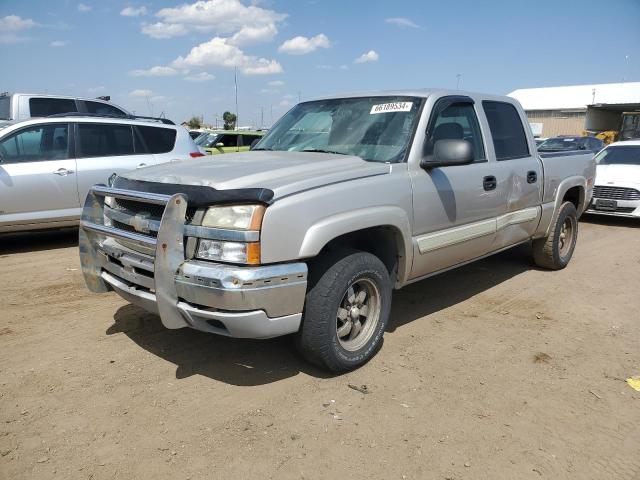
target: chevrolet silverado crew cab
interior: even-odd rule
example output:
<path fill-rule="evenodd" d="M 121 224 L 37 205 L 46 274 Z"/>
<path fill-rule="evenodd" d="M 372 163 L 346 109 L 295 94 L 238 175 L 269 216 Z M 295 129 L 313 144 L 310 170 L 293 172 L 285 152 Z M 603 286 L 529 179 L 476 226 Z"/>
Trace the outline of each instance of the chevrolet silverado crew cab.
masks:
<path fill-rule="evenodd" d="M 572 257 L 578 234 L 578 217 L 590 203 L 595 173 L 592 151 L 538 155 L 525 113 L 515 99 L 440 89 L 359 94 L 300 103 L 284 115 L 252 151 L 225 155 L 213 163 L 206 157 L 189 162 L 174 162 L 120 175 L 110 186 L 94 185 L 86 199 L 80 227 L 80 255 L 85 282 L 93 292 L 115 291 L 128 301 L 157 314 L 168 329 L 186 327 L 235 337 L 266 338 L 293 333 L 298 349 L 309 360 L 336 373 L 360 367 L 378 351 L 390 314 L 392 290 L 524 242 L 532 242 L 535 264 L 548 269 L 563 269 Z"/>

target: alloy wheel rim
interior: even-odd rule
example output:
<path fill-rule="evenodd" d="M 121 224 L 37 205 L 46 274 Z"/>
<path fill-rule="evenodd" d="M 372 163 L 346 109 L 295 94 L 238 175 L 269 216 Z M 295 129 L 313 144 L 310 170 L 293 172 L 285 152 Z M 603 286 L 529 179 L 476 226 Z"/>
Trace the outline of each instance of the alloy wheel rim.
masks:
<path fill-rule="evenodd" d="M 356 351 L 363 347 L 370 339 L 374 333 L 378 324 L 380 316 L 380 295 L 379 290 L 375 283 L 368 279 L 358 279 L 349 286 L 344 294 L 336 315 L 336 332 L 339 343 L 345 350 Z"/>
<path fill-rule="evenodd" d="M 573 221 L 571 217 L 567 217 L 564 221 L 562 225 L 559 238 L 560 256 L 565 257 L 569 252 L 571 248 L 573 242 L 574 232 L 574 225 Z"/>

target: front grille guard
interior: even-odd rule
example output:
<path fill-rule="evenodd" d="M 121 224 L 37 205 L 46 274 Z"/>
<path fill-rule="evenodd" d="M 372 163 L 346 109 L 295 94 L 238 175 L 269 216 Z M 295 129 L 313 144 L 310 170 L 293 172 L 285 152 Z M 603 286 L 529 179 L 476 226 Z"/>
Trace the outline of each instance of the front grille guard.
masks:
<path fill-rule="evenodd" d="M 89 289 L 95 292 L 107 292 L 109 288 L 102 278 L 102 254 L 99 247 L 105 237 L 110 237 L 130 241 L 155 250 L 154 276 L 156 300 L 162 323 L 168 328 L 180 328 L 185 326 L 185 320 L 177 310 L 178 297 L 174 280 L 179 267 L 185 261 L 184 244 L 185 230 L 185 221 L 187 209 L 187 195 L 180 193 L 165 195 L 110 188 L 103 185 L 96 185 L 88 193 L 81 217 L 79 233 L 79 245 L 81 262 L 84 279 Z M 165 206 L 156 238 L 104 225 L 104 204 L 106 196 Z M 212 237 L 216 232 L 203 232 Z"/>

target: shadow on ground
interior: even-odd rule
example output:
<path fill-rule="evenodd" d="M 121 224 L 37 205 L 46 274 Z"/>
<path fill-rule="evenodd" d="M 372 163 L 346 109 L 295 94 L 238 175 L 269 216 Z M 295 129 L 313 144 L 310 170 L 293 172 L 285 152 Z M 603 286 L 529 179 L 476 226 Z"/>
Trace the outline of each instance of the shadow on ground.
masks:
<path fill-rule="evenodd" d="M 106 331 L 108 335 L 123 333 L 142 348 L 176 365 L 176 378 L 181 379 L 197 374 L 238 386 L 252 386 L 272 383 L 295 375 L 302 372 L 320 379 L 331 376 L 296 356 L 291 337 L 284 337 L 268 340 L 250 340 L 230 338 L 196 331 L 188 328 L 169 330 L 163 327 L 158 317 L 132 305 L 127 305 L 120 308 L 114 316 L 114 324 Z M 439 311 L 495 286 L 533 267 L 531 260 L 530 246 L 524 245 L 472 264 L 411 285 L 395 293 L 388 332 L 392 332 L 406 324 Z"/>
<path fill-rule="evenodd" d="M 580 222 L 584 222 L 592 224 L 617 227 L 636 228 L 640 228 L 640 219 L 638 218 L 621 217 L 593 214 L 586 213 L 580 218 Z"/>
<path fill-rule="evenodd" d="M 4 234 L 0 235 L 0 255 L 31 252 L 73 247 L 78 245 L 78 228 L 64 228 L 66 229 L 47 230 Z"/>

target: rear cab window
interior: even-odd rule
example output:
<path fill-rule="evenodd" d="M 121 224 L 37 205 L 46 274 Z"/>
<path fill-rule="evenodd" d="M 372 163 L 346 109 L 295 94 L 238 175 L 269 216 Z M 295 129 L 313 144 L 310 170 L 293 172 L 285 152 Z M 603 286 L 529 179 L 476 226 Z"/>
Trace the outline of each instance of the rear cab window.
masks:
<path fill-rule="evenodd" d="M 53 98 L 33 97 L 29 99 L 29 108 L 31 117 L 46 117 L 51 115 L 77 112 L 78 110 L 75 100 L 71 99 Z"/>
<path fill-rule="evenodd" d="M 10 120 L 11 118 L 11 97 L 7 96 L 3 96 L 5 97 L 0 97 L 0 120 Z"/>
<path fill-rule="evenodd" d="M 498 160 L 507 160 L 527 157 L 530 155 L 527 138 L 522 123 L 520 116 L 516 108 L 510 103 L 495 101 L 483 101 L 482 104 L 489 126 L 493 141 L 496 158 Z"/>

